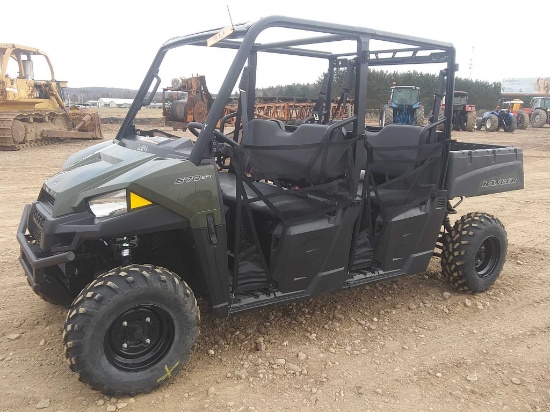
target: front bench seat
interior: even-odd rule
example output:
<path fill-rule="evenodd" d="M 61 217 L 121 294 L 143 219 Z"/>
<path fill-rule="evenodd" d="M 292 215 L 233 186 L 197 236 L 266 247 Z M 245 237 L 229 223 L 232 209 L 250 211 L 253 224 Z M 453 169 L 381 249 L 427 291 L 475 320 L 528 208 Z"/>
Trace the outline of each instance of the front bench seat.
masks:
<path fill-rule="evenodd" d="M 282 194 L 282 195 L 270 198 L 269 200 L 281 213 L 286 218 L 293 218 L 307 215 L 308 213 L 321 207 L 327 207 L 322 202 L 296 195 L 288 194 Z M 218 177 L 222 194 L 223 204 L 228 207 L 234 210 L 236 205 L 237 197 L 236 190 L 237 180 L 234 174 L 226 172 L 219 172 Z M 265 202 L 260 200 L 250 203 L 251 210 L 254 216 L 266 220 L 280 220 L 274 212 Z M 280 192 L 280 189 L 273 185 L 261 182 L 253 182 L 254 186 L 259 189 L 262 194 L 268 195 L 274 193 Z M 248 199 L 257 198 L 257 194 L 244 182 L 244 186 Z"/>
<path fill-rule="evenodd" d="M 335 128 L 331 133 L 328 139 L 324 140 L 328 125 L 312 124 L 301 124 L 292 132 L 285 131 L 277 121 L 258 119 L 253 119 L 249 122 L 247 132 L 243 136 L 241 144 L 243 149 L 248 152 L 248 161 L 245 167 L 247 172 L 253 169 L 270 178 L 283 178 L 288 181 L 299 182 L 303 184 L 318 184 L 324 181 L 338 178 L 346 173 L 347 161 L 345 153 L 348 148 L 344 145 L 327 145 L 321 152 L 318 147 L 311 147 L 315 144 L 342 141 L 346 138 L 343 128 Z M 285 146 L 290 148 L 284 150 Z M 303 148 L 298 147 L 303 144 Z"/>

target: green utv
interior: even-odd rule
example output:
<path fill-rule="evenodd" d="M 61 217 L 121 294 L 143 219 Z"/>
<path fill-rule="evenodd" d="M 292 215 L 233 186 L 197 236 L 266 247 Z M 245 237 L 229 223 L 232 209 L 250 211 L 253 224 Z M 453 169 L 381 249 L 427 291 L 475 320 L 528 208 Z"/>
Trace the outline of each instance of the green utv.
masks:
<path fill-rule="evenodd" d="M 115 139 L 71 155 L 59 173 L 45 182 L 36 201 L 25 207 L 17 235 L 21 250 L 20 262 L 32 289 L 46 301 L 69 307 L 63 338 L 68 363 L 84 383 L 107 394 L 121 395 L 149 391 L 167 381 L 187 363 L 198 335 L 200 315 L 195 296 L 202 297 L 219 317 L 425 271 L 433 255 L 440 256 L 443 276 L 459 290 L 472 293 L 484 291 L 494 283 L 503 268 L 507 250 L 507 235 L 499 219 L 482 212 L 467 213 L 452 226 L 448 216 L 456 212 L 452 200 L 524 188 L 522 152 L 519 148 L 454 142 L 451 137 L 456 62 L 453 44 L 356 27 L 277 16 L 226 29 L 215 29 L 168 40 L 159 50 Z M 432 122 L 424 127 L 393 123 L 382 128 L 366 125 L 368 69 L 401 64 L 421 64 L 440 71 L 432 103 Z M 133 122 L 140 108 L 149 105 L 161 82 L 162 61 L 173 64 L 164 80 L 170 82 L 170 71 L 190 64 L 224 77 L 204 123 L 189 122 L 188 127 L 197 139 L 177 137 L 171 131 L 138 129 Z M 281 70 L 296 75 L 296 68 L 311 70 L 301 61 L 314 62 L 326 77 L 311 116 L 299 125 L 253 116 L 257 79 L 269 78 Z M 336 69 L 346 70 L 340 103 L 354 95 L 350 117 L 336 120 L 331 117 L 331 100 Z M 239 91 L 239 109 L 225 115 L 225 105 L 235 89 Z M 438 120 L 442 97 L 446 96 L 444 117 Z M 169 57 L 182 49 L 181 59 Z"/>

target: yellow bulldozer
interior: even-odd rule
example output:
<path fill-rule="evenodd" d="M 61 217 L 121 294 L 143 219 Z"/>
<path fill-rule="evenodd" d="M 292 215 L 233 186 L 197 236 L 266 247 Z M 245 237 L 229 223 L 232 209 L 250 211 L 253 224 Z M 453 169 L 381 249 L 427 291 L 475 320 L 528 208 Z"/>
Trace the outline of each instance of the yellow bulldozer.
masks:
<path fill-rule="evenodd" d="M 63 89 L 67 86 L 66 82 L 56 81 L 52 65 L 47 55 L 38 49 L 14 44 L 0 43 L 0 150 L 18 150 L 26 146 L 53 142 L 62 139 L 102 139 L 101 125 L 98 112 L 73 106 L 67 109 L 63 100 Z M 50 73 L 50 78 L 46 80 L 34 80 L 34 63 L 38 60 Z"/>

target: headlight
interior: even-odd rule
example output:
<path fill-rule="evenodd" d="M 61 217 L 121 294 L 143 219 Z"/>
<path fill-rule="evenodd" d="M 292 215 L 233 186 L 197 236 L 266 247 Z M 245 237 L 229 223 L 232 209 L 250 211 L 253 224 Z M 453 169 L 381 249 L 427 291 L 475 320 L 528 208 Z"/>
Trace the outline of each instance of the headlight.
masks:
<path fill-rule="evenodd" d="M 109 193 L 95 197 L 89 200 L 88 205 L 93 214 L 97 217 L 101 217 L 114 216 L 128 212 L 127 211 L 127 195 L 126 190 L 120 190 L 118 191 Z"/>

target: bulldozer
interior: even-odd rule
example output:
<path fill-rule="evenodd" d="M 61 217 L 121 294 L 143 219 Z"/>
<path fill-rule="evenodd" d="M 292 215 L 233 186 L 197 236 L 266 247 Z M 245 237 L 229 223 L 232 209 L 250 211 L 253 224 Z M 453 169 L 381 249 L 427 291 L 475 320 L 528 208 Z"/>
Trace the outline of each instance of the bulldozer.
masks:
<path fill-rule="evenodd" d="M 47 55 L 35 48 L 9 43 L 0 43 L 0 150 L 18 150 L 24 147 L 55 142 L 61 139 L 103 139 L 100 120 L 97 112 L 89 109 L 84 109 L 74 106 L 67 109 L 64 103 L 63 90 L 68 83 L 55 80 L 53 67 Z M 46 64 L 50 74 L 50 80 L 34 80 L 34 63 Z"/>

